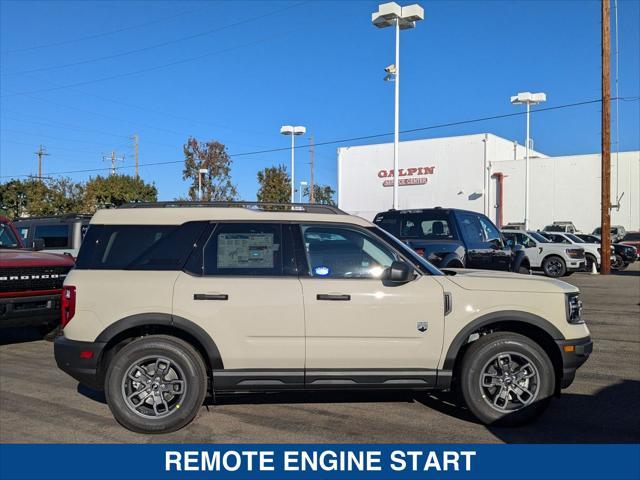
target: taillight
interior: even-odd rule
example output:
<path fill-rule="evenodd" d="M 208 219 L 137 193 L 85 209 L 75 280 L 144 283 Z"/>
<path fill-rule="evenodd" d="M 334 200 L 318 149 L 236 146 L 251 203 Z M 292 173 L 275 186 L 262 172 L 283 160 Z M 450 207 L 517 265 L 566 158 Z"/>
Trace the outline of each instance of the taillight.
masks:
<path fill-rule="evenodd" d="M 61 299 L 61 327 L 64 328 L 74 316 L 76 307 L 76 286 L 63 286 L 62 294 Z"/>

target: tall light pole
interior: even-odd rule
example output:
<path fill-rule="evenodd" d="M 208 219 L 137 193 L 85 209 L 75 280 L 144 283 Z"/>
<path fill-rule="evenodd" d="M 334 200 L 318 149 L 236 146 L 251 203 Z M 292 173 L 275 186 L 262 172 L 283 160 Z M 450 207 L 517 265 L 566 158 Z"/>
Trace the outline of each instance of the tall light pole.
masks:
<path fill-rule="evenodd" d="M 303 126 L 294 126 L 286 125 L 281 127 L 280 133 L 284 135 L 291 135 L 291 193 L 290 202 L 295 204 L 295 176 L 294 178 L 295 170 L 295 136 L 302 135 L 306 133 L 306 128 Z"/>
<path fill-rule="evenodd" d="M 400 30 L 414 28 L 416 22 L 424 19 L 424 10 L 420 5 L 414 4 L 403 7 L 394 2 L 391 2 L 379 5 L 378 11 L 372 14 L 372 22 L 377 28 L 395 27 L 395 64 L 388 66 L 385 70 L 388 74 L 384 80 L 395 81 L 394 138 L 393 197 L 393 208 L 398 210 L 399 133 L 399 107 L 400 85 Z"/>
<path fill-rule="evenodd" d="M 302 203 L 303 193 L 303 191 L 304 187 L 308 185 L 308 182 L 306 181 L 300 181 L 299 199 L 299 203 Z"/>
<path fill-rule="evenodd" d="M 198 171 L 198 200 L 202 202 L 202 175 L 208 173 L 208 169 L 204 168 L 200 168 Z"/>
<path fill-rule="evenodd" d="M 530 214 L 530 187 L 529 183 L 530 177 L 530 168 L 529 155 L 530 145 L 530 107 L 546 101 L 546 93 L 541 93 L 521 92 L 514 96 L 511 97 L 511 104 L 526 104 L 526 132 L 525 155 L 525 197 L 524 220 L 525 229 L 529 230 Z"/>

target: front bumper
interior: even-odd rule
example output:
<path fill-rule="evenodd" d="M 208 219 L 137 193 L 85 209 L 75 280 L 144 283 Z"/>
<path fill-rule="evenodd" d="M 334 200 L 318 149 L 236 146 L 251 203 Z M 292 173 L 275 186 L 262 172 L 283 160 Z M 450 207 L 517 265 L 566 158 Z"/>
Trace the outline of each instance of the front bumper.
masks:
<path fill-rule="evenodd" d="M 560 350 L 562 359 L 562 377 L 560 381 L 560 388 L 564 389 L 568 387 L 572 384 L 575 377 L 576 370 L 588 359 L 593 349 L 593 343 L 591 337 L 589 336 L 584 338 L 569 340 L 555 340 Z"/>
<path fill-rule="evenodd" d="M 569 260 L 566 264 L 566 270 L 570 272 L 576 272 L 583 271 L 586 267 L 586 260 L 584 259 L 581 259 L 577 260 Z"/>
<path fill-rule="evenodd" d="M 60 369 L 83 384 L 97 390 L 104 390 L 103 374 L 98 366 L 106 343 L 96 342 L 86 342 L 70 340 L 63 336 L 60 336 L 55 339 L 54 346 L 54 354 L 57 365 Z"/>
<path fill-rule="evenodd" d="M 22 292 L 18 292 L 13 296 L 6 296 L 0 297 L 0 328 L 27 327 L 46 325 L 55 325 L 59 323 L 60 319 L 60 291 L 56 290 L 45 294 L 37 294 L 40 292 L 30 292 L 26 295 Z"/>

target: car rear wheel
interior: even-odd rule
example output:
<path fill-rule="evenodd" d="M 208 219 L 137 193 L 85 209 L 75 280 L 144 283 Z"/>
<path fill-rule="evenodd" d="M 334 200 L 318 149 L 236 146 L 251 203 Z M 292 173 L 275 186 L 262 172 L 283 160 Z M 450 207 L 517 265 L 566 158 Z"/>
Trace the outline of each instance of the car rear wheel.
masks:
<path fill-rule="evenodd" d="M 566 273 L 566 265 L 564 261 L 560 256 L 553 255 L 544 259 L 542 263 L 542 267 L 544 272 L 546 276 L 554 278 L 558 278 L 564 276 Z"/>
<path fill-rule="evenodd" d="M 141 433 L 164 433 L 178 430 L 193 420 L 201 407 L 206 394 L 207 382 L 206 368 L 200 355 L 192 346 L 180 339 L 171 336 L 153 335 L 134 340 L 118 351 L 108 368 L 105 384 L 105 392 L 108 405 L 117 421 L 130 430 Z"/>
<path fill-rule="evenodd" d="M 621 255 L 615 255 L 615 260 L 612 265 L 612 268 L 616 270 L 621 271 L 627 268 L 628 264 L 625 264 L 624 260 Z"/>
<path fill-rule="evenodd" d="M 464 357 L 459 375 L 460 389 L 464 401 L 473 414 L 484 424 L 504 425 L 509 426 L 520 425 L 531 421 L 537 417 L 546 409 L 553 395 L 555 386 L 555 372 L 549 357 L 539 345 L 529 338 L 519 334 L 508 332 L 497 332 L 482 337 L 470 345 Z"/>

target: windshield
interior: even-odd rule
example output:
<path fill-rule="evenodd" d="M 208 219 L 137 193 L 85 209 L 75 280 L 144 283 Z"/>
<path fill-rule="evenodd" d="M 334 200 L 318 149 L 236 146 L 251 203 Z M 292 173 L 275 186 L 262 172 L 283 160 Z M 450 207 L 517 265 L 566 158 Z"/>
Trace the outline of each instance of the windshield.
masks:
<path fill-rule="evenodd" d="M 576 243 L 585 243 L 583 240 L 575 235 L 568 233 L 567 232 L 566 237 L 567 237 Z"/>
<path fill-rule="evenodd" d="M 13 231 L 8 224 L 0 222 L 0 248 L 8 248 L 15 249 L 20 248 L 20 244 Z"/>
<path fill-rule="evenodd" d="M 419 255 L 404 243 L 380 227 L 371 227 L 367 229 L 392 244 L 404 255 L 414 262 L 419 269 L 426 273 L 433 275 L 443 275 L 445 274 L 421 256 Z"/>
<path fill-rule="evenodd" d="M 528 232 L 528 233 L 532 238 L 541 243 L 551 243 L 549 239 L 537 232 Z"/>

